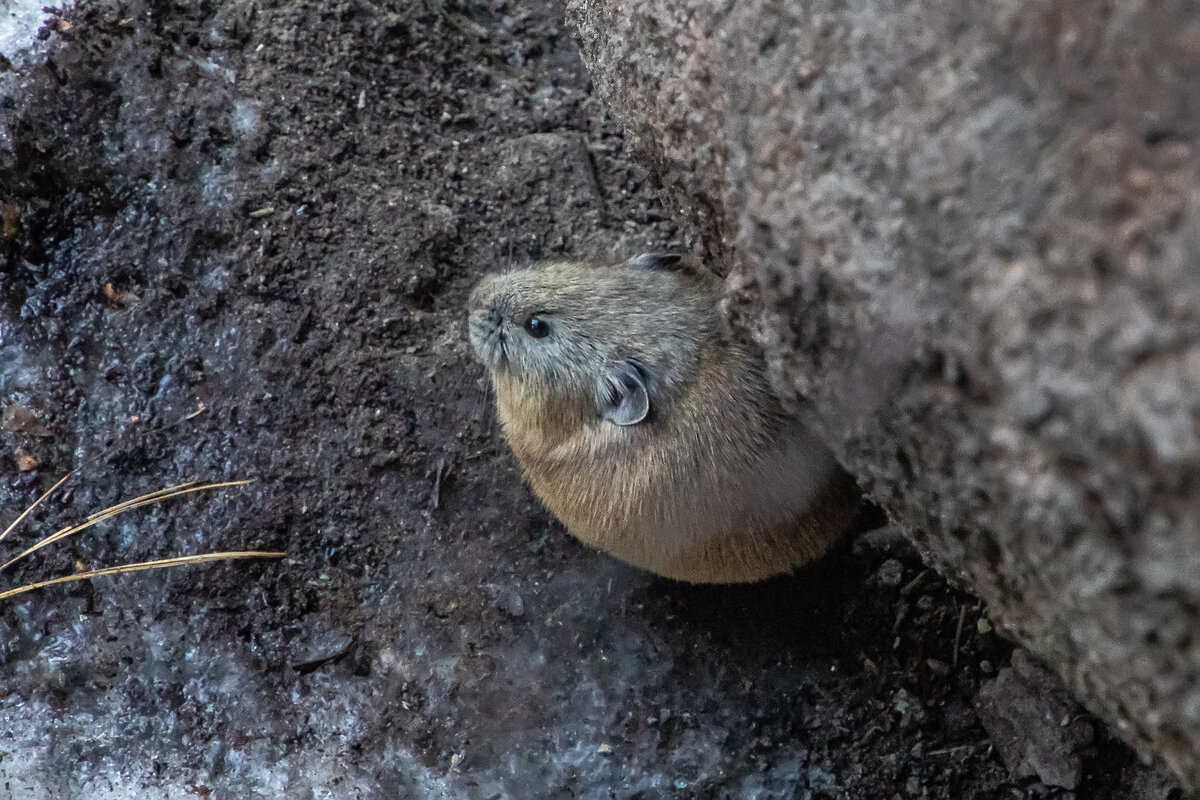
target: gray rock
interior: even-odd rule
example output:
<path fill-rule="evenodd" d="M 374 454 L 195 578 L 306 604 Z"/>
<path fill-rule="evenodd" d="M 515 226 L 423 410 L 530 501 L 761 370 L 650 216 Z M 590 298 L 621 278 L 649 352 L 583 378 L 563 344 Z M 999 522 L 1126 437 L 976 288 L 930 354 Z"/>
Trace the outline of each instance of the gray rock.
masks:
<path fill-rule="evenodd" d="M 674 207 L 702 230 L 712 262 L 729 270 L 730 315 L 762 343 L 777 387 L 789 398 L 812 406 L 820 430 L 848 466 L 950 577 L 964 581 L 989 603 L 992 617 L 1055 669 L 1081 699 L 1144 752 L 1153 752 L 1190 786 L 1200 786 L 1200 527 L 1200 242 L 1200 11 L 1188 0 L 1126 4 L 1104 15 L 1082 0 L 964 4 L 950 0 L 849 4 L 832 2 L 687 4 L 671 0 L 568 0 L 568 11 L 597 89 L 656 165 Z"/>
<path fill-rule="evenodd" d="M 1074 790 L 1079 786 L 1083 773 L 1082 758 L 1095 737 L 1092 724 L 1066 692 L 1058 677 L 1031 659 L 1026 651 L 1018 650 L 1013 653 L 1012 667 L 1000 670 L 998 676 L 984 685 L 977 698 L 976 710 L 995 747 L 1015 779 L 1036 777 L 1045 784 Z"/>

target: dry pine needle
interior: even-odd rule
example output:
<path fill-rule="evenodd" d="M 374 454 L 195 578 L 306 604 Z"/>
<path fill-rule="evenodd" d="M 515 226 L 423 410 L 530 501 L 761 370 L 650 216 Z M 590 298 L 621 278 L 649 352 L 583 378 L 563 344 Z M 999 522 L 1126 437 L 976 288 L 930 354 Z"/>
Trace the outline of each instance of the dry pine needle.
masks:
<path fill-rule="evenodd" d="M 229 551 L 205 554 L 167 558 L 86 571 L 74 574 L 36 582 L 0 592 L 0 601 L 16 595 L 51 585 L 125 573 L 167 568 L 177 566 L 227 559 L 262 558 L 282 558 L 286 553 L 278 551 Z"/>
<path fill-rule="evenodd" d="M 172 557 L 79 572 L 74 574 L 35 582 L 0 592 L 0 600 L 52 585 L 126 573 L 160 569 L 222 560 L 256 558 L 282 558 L 286 553 L 279 551 L 225 551 L 214 553 Z M 186 482 L 135 497 L 89 515 L 84 522 L 65 527 L 41 540 L 0 566 L 0 572 L 22 558 L 42 548 L 127 511 L 146 506 L 191 493 L 249 484 L 253 480 L 240 480 L 197 485 L 195 481 Z M 0 535 L 0 540 L 4 539 L 44 501 L 66 482 L 76 472 L 72 471 L 63 477 L 18 516 Z"/>

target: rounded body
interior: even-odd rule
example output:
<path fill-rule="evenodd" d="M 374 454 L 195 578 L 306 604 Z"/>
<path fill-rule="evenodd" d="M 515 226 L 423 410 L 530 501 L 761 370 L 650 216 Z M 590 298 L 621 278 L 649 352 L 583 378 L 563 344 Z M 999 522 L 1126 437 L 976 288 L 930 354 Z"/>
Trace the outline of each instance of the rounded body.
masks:
<path fill-rule="evenodd" d="M 797 420 L 785 415 L 769 389 L 761 363 L 723 329 L 718 312 L 719 283 L 696 267 L 666 271 L 646 269 L 633 262 L 596 265 L 551 264 L 484 280 L 472 298 L 472 341 L 490 372 L 504 433 L 535 493 L 575 536 L 634 565 L 674 579 L 700 583 L 753 582 L 785 572 L 822 554 L 856 519 L 858 490 L 819 440 Z M 624 358 L 637 365 L 648 399 L 649 412 L 635 424 L 616 424 L 604 411 L 604 371 Z M 518 330 L 532 328 L 540 340 L 559 333 L 566 341 L 541 351 Z M 576 305 L 573 291 L 555 292 L 554 285 L 577 281 L 585 295 Z M 505 324 L 491 311 L 500 306 L 517 309 Z M 572 364 L 538 364 L 538 351 Z M 488 351 L 487 335 L 501 338 L 501 353 Z M 606 299 L 621 306 L 607 311 L 597 304 Z M 597 287 L 588 302 L 585 286 Z M 656 337 L 655 323 L 665 329 Z"/>

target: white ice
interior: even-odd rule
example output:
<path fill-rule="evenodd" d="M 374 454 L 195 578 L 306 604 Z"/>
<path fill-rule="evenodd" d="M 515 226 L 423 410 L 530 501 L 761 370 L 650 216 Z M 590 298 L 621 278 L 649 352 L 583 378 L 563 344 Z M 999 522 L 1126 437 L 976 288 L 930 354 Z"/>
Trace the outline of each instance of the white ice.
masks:
<path fill-rule="evenodd" d="M 49 4 L 48 0 L 0 0 L 0 53 L 13 62 L 18 62 L 22 54 L 33 45 L 37 32 L 48 15 L 42 9 Z"/>

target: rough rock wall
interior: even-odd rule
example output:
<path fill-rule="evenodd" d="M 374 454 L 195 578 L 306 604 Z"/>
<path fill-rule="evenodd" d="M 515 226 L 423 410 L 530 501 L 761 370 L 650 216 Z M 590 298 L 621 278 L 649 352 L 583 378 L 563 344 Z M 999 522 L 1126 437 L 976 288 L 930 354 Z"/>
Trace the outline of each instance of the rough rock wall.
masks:
<path fill-rule="evenodd" d="M 1057 669 L 1076 693 L 1143 751 L 1154 752 L 1192 787 L 1200 786 L 1200 145 L 1200 7 L 1190 0 L 1096 3 L 1075 0 L 981 3 L 955 0 L 744 2 L 570 0 L 568 11 L 599 92 L 659 165 L 679 209 L 705 230 L 710 253 L 729 268 L 732 306 L 762 342 L 780 390 L 813 404 L 821 430 L 865 486 L 910 528 L 927 552 L 986 599 L 996 620 Z"/>

